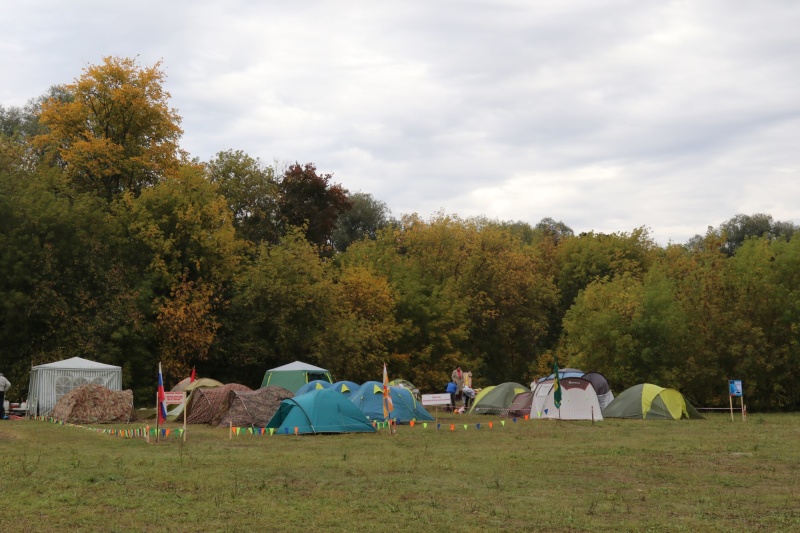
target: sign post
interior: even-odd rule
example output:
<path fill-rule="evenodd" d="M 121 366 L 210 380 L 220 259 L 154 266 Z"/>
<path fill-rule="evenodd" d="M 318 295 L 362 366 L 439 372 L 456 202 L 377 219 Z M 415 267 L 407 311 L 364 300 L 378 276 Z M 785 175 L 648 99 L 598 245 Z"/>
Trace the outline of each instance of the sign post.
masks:
<path fill-rule="evenodd" d="M 182 436 L 184 443 L 186 439 L 186 407 L 185 403 L 186 399 L 186 395 L 185 391 L 171 391 L 169 392 L 165 392 L 165 403 L 168 405 L 183 405 L 183 432 Z"/>
<path fill-rule="evenodd" d="M 742 410 L 742 419 L 745 420 L 744 409 L 742 380 L 729 380 L 729 394 L 730 406 L 731 420 L 733 423 L 733 397 L 739 397 Z"/>

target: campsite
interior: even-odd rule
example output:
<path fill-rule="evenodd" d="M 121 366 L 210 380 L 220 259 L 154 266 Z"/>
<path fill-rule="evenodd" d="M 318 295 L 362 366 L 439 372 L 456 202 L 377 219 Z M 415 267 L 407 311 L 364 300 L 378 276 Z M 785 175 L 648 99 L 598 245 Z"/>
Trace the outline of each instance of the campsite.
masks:
<path fill-rule="evenodd" d="M 393 435 L 386 428 L 373 433 L 316 436 L 240 435 L 229 438 L 228 429 L 203 425 L 190 427 L 186 442 L 170 437 L 155 444 L 37 420 L 6 421 L 0 430 L 0 451 L 5 459 L 3 490 L 10 498 L 0 516 L 0 531 L 106 530 L 111 531 L 237 531 L 249 529 L 279 531 L 446 531 L 460 523 L 465 530 L 566 531 L 729 531 L 733 530 L 796 531 L 800 526 L 797 448 L 800 418 L 793 414 L 751 414 L 746 422 L 721 414 L 708 415 L 706 420 L 662 421 L 607 419 L 602 422 L 510 419 L 502 426 L 497 416 L 437 414 L 441 428 L 401 425 Z"/>

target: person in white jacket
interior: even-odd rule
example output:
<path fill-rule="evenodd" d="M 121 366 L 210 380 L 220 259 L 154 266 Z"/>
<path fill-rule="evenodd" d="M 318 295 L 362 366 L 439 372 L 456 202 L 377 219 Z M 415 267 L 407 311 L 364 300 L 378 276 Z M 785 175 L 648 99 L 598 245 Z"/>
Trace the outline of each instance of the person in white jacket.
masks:
<path fill-rule="evenodd" d="M 5 391 L 10 388 L 11 384 L 5 377 L 1 372 L 0 375 L 0 419 L 5 419 L 5 408 L 4 404 L 5 398 Z"/>

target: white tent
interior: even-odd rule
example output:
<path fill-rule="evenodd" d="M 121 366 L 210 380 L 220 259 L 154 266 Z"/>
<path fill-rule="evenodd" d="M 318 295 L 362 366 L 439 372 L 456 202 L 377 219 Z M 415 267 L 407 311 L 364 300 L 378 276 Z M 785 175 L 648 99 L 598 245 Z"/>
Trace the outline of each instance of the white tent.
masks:
<path fill-rule="evenodd" d="M 85 384 L 96 384 L 104 386 L 111 390 L 118 391 L 122 390 L 121 367 L 100 363 L 77 357 L 64 360 L 35 366 L 31 368 L 28 397 L 29 414 L 47 416 L 60 398 L 73 389 Z"/>
<path fill-rule="evenodd" d="M 560 408 L 556 408 L 554 402 L 554 381 L 550 380 L 539 383 L 534 393 L 531 410 L 530 418 L 572 420 L 588 420 L 601 421 L 603 418 L 597 395 L 593 386 L 587 379 L 571 377 L 558 380 L 562 393 L 561 404 Z"/>

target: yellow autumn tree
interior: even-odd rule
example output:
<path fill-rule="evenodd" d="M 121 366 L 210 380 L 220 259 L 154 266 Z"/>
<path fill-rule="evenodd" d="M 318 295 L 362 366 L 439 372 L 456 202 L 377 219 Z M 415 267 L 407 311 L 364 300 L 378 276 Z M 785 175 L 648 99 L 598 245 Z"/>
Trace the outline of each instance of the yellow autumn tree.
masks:
<path fill-rule="evenodd" d="M 150 67 L 141 67 L 134 58 L 104 57 L 102 64 L 86 67 L 79 78 L 42 103 L 39 120 L 47 131 L 34 139 L 35 144 L 49 154 L 53 161 L 64 169 L 77 188 L 84 191 L 93 191 L 109 200 L 121 192 L 130 191 L 137 195 L 145 188 L 159 182 L 166 173 L 175 172 L 183 155 L 177 144 L 182 134 L 178 113 L 169 107 L 170 94 L 163 89 L 165 74 L 159 61 Z"/>

